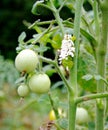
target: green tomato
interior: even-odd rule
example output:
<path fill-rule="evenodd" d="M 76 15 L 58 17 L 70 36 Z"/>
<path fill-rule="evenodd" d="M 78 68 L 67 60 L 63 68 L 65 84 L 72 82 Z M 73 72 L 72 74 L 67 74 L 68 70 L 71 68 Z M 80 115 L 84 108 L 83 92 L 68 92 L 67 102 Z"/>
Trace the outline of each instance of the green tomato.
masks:
<path fill-rule="evenodd" d="M 87 123 L 89 120 L 89 116 L 87 110 L 81 107 L 78 107 L 76 113 L 76 122 L 79 124 Z"/>
<path fill-rule="evenodd" d="M 27 72 L 28 73 L 33 71 L 33 69 L 34 71 L 36 67 L 38 62 L 38 58 L 37 54 L 33 51 L 29 49 L 25 49 L 23 50 L 16 56 L 15 61 L 15 65 L 18 71 L 19 70 L 21 72 Z"/>
<path fill-rule="evenodd" d="M 34 92 L 40 94 L 47 93 L 48 92 L 50 88 L 51 82 L 48 76 L 48 75 L 41 73 L 43 74 L 34 74 L 29 80 L 29 86 L 32 92 Z"/>
<path fill-rule="evenodd" d="M 27 85 L 25 84 L 23 84 L 19 86 L 17 90 L 19 96 L 24 97 L 28 95 L 29 91 L 29 89 Z"/>
<path fill-rule="evenodd" d="M 54 110 L 51 110 L 49 113 L 49 120 L 54 121 L 52 120 L 56 120 L 56 116 Z"/>

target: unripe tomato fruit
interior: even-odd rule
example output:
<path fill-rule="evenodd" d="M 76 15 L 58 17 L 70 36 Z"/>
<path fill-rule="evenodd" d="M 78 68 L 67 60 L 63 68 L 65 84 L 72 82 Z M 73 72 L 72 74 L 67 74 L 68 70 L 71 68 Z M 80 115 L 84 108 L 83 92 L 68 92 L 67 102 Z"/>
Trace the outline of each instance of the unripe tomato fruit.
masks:
<path fill-rule="evenodd" d="M 48 76 L 48 75 L 41 73 L 43 74 L 35 74 L 32 76 L 31 77 L 29 80 L 29 86 L 32 92 L 39 93 L 37 94 L 47 93 L 48 92 L 50 88 L 51 82 Z"/>
<path fill-rule="evenodd" d="M 51 121 L 56 120 L 56 118 L 54 110 L 51 110 L 49 113 L 49 120 L 53 120 Z"/>
<path fill-rule="evenodd" d="M 27 85 L 25 84 L 23 84 L 19 86 L 17 90 L 19 96 L 24 97 L 28 95 L 29 91 L 29 89 Z"/>
<path fill-rule="evenodd" d="M 78 107 L 76 113 L 76 122 L 79 124 L 87 123 L 89 120 L 89 116 L 87 110 L 81 107 Z"/>
<path fill-rule="evenodd" d="M 15 61 L 15 65 L 18 71 L 19 69 L 20 72 L 24 72 L 23 71 L 28 73 L 34 70 L 35 70 L 36 67 L 38 62 L 38 58 L 37 54 L 33 51 L 29 49 L 25 49 L 23 50 L 16 56 Z"/>

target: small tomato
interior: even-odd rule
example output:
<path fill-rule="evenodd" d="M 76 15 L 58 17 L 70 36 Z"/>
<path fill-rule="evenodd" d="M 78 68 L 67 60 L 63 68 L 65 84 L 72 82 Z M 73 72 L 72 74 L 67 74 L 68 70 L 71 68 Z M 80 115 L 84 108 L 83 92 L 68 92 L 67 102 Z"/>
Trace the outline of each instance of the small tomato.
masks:
<path fill-rule="evenodd" d="M 17 90 L 19 96 L 24 97 L 28 95 L 29 91 L 29 89 L 27 85 L 25 84 L 23 84 L 19 86 Z"/>
<path fill-rule="evenodd" d="M 28 49 L 25 49 L 23 50 L 16 56 L 15 61 L 15 65 L 18 71 L 19 69 L 20 72 L 24 72 L 23 71 L 28 73 L 34 70 L 35 70 L 36 67 L 38 62 L 38 57 L 36 53 L 32 50 Z"/>
<path fill-rule="evenodd" d="M 54 110 L 51 110 L 49 113 L 49 120 L 56 120 L 56 118 Z"/>
<path fill-rule="evenodd" d="M 31 77 L 29 80 L 29 86 L 32 92 L 34 92 L 40 94 L 47 93 L 49 91 L 51 83 L 50 78 L 48 77 L 49 76 L 43 73 L 39 73 L 41 74 L 35 74 L 32 76 Z"/>
<path fill-rule="evenodd" d="M 76 113 L 76 122 L 79 124 L 87 123 L 89 120 L 89 116 L 87 110 L 81 107 L 78 107 Z"/>

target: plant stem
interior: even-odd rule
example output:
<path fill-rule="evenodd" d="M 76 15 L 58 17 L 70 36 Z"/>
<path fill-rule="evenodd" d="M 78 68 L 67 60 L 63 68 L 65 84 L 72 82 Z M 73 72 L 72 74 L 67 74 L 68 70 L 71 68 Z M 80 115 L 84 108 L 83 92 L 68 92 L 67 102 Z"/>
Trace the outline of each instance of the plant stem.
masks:
<path fill-rule="evenodd" d="M 102 22 L 102 26 L 100 35 L 99 39 L 100 37 L 100 41 L 97 49 L 97 70 L 98 74 L 105 78 L 106 66 L 105 67 L 106 63 L 106 59 L 105 61 L 106 57 L 107 42 L 108 28 L 108 23 L 107 25 L 108 21 L 108 0 L 106 0 L 101 4 L 101 8 Z M 100 101 L 103 102 L 103 106 L 101 107 L 100 108 L 101 104 L 97 103 L 96 108 L 96 130 L 104 130 L 104 125 L 105 115 L 104 117 L 105 109 L 105 104 L 104 100 Z M 97 91 L 98 93 L 106 91 L 105 90 L 105 85 L 103 81 L 101 80 L 99 81 L 97 81 Z"/>
<path fill-rule="evenodd" d="M 75 130 L 75 125 L 76 115 L 76 111 L 77 105 L 76 105 L 72 94 L 70 92 L 68 95 L 69 105 L 68 110 L 69 108 L 68 113 L 68 130 Z"/>
<path fill-rule="evenodd" d="M 50 0 L 51 5 L 53 9 L 53 13 L 57 22 L 59 26 L 63 36 L 64 36 L 64 27 L 62 23 L 62 19 L 61 19 L 59 14 L 59 10 L 56 9 L 54 5 L 52 0 Z"/>
<path fill-rule="evenodd" d="M 76 37 L 75 46 L 75 51 L 74 64 L 73 68 L 69 71 L 71 71 L 70 74 L 70 80 L 71 84 L 74 88 L 75 92 L 75 95 L 77 95 L 77 64 L 78 56 L 79 42 L 80 28 L 80 24 L 81 14 L 81 10 L 83 2 L 83 0 L 78 1 L 80 0 L 76 0 L 76 8 L 75 13 L 74 28 L 74 36 Z"/>
<path fill-rule="evenodd" d="M 61 18 L 60 17 L 57 11 L 54 13 L 54 15 L 55 17 L 61 30 L 63 37 L 64 35 L 64 29 Z"/>
<path fill-rule="evenodd" d="M 43 36 L 47 33 L 48 33 L 52 26 L 52 22 L 47 29 L 43 32 L 40 34 L 39 34 L 38 38 L 34 39 L 35 40 L 31 43 L 34 44 L 39 41 L 42 37 Z"/>
<path fill-rule="evenodd" d="M 76 98 L 76 102 L 77 104 L 81 102 L 90 100 L 98 98 L 104 98 L 108 97 L 108 93 L 96 93 L 98 94 L 93 94 L 87 95 L 80 97 Z"/>
<path fill-rule="evenodd" d="M 57 120 L 59 118 L 59 114 L 57 109 L 54 104 L 54 102 L 51 96 L 50 92 L 47 94 L 49 95 L 49 99 L 51 104 L 51 106 L 55 113 Z"/>
<path fill-rule="evenodd" d="M 60 6 L 58 10 L 59 13 L 65 4 L 67 0 L 64 0 L 62 4 Z"/>
<path fill-rule="evenodd" d="M 75 124 L 76 114 L 76 110 L 77 106 L 75 102 L 75 99 L 77 95 L 77 67 L 78 53 L 79 43 L 80 27 L 81 11 L 82 6 L 83 2 L 83 0 L 76 0 L 76 8 L 75 13 L 74 28 L 74 35 L 76 38 L 75 47 L 75 51 L 74 64 L 73 68 L 69 71 L 71 71 L 70 74 L 70 78 L 69 78 L 71 86 L 73 87 L 70 87 L 74 89 L 74 95 L 70 93 L 72 92 L 68 91 L 68 95 L 69 109 L 68 114 L 69 118 L 68 116 L 69 122 L 68 120 L 69 126 L 68 130 L 75 130 Z"/>
<path fill-rule="evenodd" d="M 93 4 L 94 16 L 95 26 L 95 30 L 96 40 L 98 40 L 99 35 L 100 31 L 99 22 L 99 18 L 98 14 L 99 16 L 98 9 L 98 4 L 96 0 L 94 0 Z"/>

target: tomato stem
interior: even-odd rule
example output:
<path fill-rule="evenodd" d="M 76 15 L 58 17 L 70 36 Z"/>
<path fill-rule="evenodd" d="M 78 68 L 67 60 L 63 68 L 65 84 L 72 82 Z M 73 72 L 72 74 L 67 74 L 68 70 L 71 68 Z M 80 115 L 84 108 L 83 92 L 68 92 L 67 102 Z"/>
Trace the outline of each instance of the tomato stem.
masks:
<path fill-rule="evenodd" d="M 108 23 L 107 25 L 108 21 L 108 0 L 105 0 L 101 2 L 101 7 L 100 5 L 101 13 L 101 22 L 102 26 L 100 28 L 101 31 L 99 37 L 98 36 L 99 41 L 98 39 L 97 55 L 97 70 L 98 74 L 102 76 L 104 78 L 105 78 L 106 70 L 106 60 L 107 46 L 108 42 L 107 44 L 108 27 Z M 104 130 L 104 125 L 105 117 L 105 113 L 104 115 L 106 108 L 106 104 L 105 100 L 100 99 L 102 100 L 101 101 L 96 103 L 96 130 Z M 98 93 L 102 93 L 103 91 L 103 94 L 106 90 L 105 89 L 105 85 L 104 81 L 100 80 L 98 81 L 97 82 L 97 91 Z"/>
<path fill-rule="evenodd" d="M 50 0 L 51 6 L 53 10 L 54 11 L 52 11 L 59 26 L 63 36 L 64 36 L 64 27 L 62 23 L 62 18 L 61 20 L 59 13 L 59 9 L 58 11 L 54 5 L 53 1 L 51 0 Z"/>
<path fill-rule="evenodd" d="M 75 13 L 74 28 L 74 36 L 76 37 L 75 46 L 75 50 L 74 63 L 73 67 L 70 71 L 70 75 L 69 79 L 71 84 L 74 89 L 75 93 L 76 96 L 77 94 L 77 67 L 78 57 L 79 43 L 80 28 L 81 11 L 83 2 L 83 0 L 78 1 L 80 0 L 76 0 L 76 8 Z"/>
<path fill-rule="evenodd" d="M 77 97 L 75 100 L 76 103 L 78 103 L 86 101 L 95 99 L 100 98 L 104 98 L 108 97 L 108 93 L 104 92 L 106 93 L 99 93 L 87 95 L 81 97 Z"/>
<path fill-rule="evenodd" d="M 53 109 L 57 119 L 59 118 L 59 114 L 57 108 L 55 106 L 52 98 L 50 92 L 48 93 L 49 97 L 49 98 L 52 108 Z"/>

